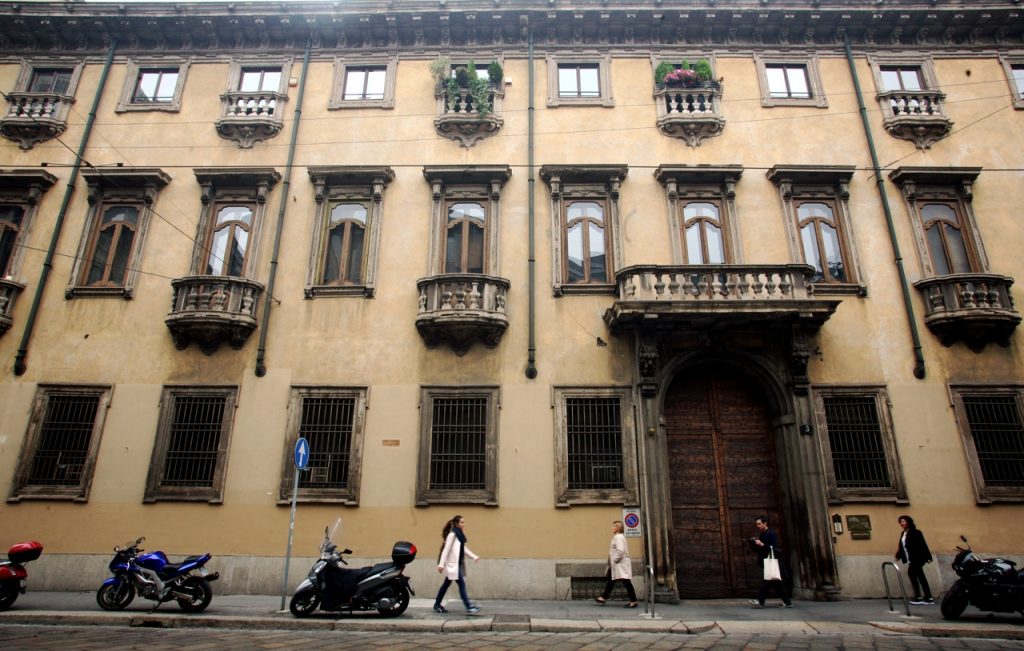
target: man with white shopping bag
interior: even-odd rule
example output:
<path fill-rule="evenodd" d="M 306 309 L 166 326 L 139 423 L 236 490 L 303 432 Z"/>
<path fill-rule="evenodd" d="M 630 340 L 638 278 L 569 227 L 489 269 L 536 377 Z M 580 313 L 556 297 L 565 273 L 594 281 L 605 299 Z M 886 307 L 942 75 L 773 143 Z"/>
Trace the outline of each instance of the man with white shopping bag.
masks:
<path fill-rule="evenodd" d="M 763 580 L 757 598 L 749 601 L 754 608 L 763 608 L 770 588 L 776 587 L 785 608 L 793 607 L 789 586 L 790 575 L 788 567 L 783 559 L 777 534 L 770 528 L 767 516 L 759 516 L 754 522 L 759 532 L 758 536 L 750 539 L 750 545 L 759 556 L 759 560 L 763 573 Z"/>

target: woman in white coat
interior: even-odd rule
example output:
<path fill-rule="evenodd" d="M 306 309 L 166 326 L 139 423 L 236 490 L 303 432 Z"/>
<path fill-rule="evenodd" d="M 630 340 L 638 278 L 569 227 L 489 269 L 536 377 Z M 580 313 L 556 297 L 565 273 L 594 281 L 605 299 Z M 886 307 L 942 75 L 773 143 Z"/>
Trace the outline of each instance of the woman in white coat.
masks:
<path fill-rule="evenodd" d="M 438 572 L 445 574 L 444 580 L 437 594 L 433 608 L 436 613 L 444 614 L 448 612 L 442 602 L 448 588 L 453 581 L 458 585 L 461 598 L 468 614 L 475 614 L 480 611 L 480 607 L 470 602 L 465 585 L 465 570 L 464 559 L 466 555 L 475 561 L 479 561 L 479 556 L 473 553 L 466 545 L 467 540 L 464 532 L 465 518 L 457 514 L 445 526 L 443 530 L 444 543 L 438 561 Z"/>
<path fill-rule="evenodd" d="M 631 583 L 632 574 L 631 559 L 629 555 L 628 546 L 623 533 L 624 529 L 622 521 L 614 521 L 612 531 L 613 535 L 610 543 L 607 580 L 602 596 L 596 598 L 597 603 L 604 604 L 611 593 L 616 581 L 623 582 L 628 594 L 629 601 L 624 607 L 629 608 L 636 608 L 638 604 L 633 584 Z"/>

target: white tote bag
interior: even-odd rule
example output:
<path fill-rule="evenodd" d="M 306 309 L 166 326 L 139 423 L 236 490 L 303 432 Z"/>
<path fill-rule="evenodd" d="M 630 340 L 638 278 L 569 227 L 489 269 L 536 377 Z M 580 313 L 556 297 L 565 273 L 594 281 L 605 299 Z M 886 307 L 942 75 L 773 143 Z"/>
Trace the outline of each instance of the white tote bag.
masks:
<path fill-rule="evenodd" d="M 764 559 L 763 572 L 763 579 L 766 581 L 782 581 L 781 570 L 779 560 L 774 555 L 774 550 L 770 548 L 769 556 Z"/>

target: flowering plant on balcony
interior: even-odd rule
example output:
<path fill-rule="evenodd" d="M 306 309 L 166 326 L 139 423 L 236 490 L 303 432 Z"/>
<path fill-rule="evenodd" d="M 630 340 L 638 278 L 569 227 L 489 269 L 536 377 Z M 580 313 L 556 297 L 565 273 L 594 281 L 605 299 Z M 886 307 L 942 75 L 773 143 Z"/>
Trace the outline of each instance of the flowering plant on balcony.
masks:
<path fill-rule="evenodd" d="M 684 59 L 678 66 L 667 62 L 660 63 L 655 70 L 655 82 L 658 87 L 681 87 L 690 88 L 712 86 L 718 84 L 713 78 L 713 73 L 709 62 L 705 59 L 701 59 L 692 65 Z"/>

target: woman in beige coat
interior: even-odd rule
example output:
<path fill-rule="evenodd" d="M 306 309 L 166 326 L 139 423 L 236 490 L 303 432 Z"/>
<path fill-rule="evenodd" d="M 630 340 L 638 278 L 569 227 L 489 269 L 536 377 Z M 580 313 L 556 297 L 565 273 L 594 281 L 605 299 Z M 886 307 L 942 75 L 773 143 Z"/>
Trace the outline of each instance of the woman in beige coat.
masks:
<path fill-rule="evenodd" d="M 464 517 L 456 515 L 445 525 L 442 534 L 445 539 L 438 561 L 437 571 L 445 575 L 444 580 L 437 594 L 433 608 L 436 613 L 443 614 L 448 612 L 442 602 L 448 588 L 453 581 L 457 583 L 461 598 L 468 614 L 474 615 L 480 611 L 480 607 L 470 602 L 466 588 L 464 558 L 467 556 L 475 561 L 479 561 L 479 557 L 466 546 L 467 539 L 463 530 L 466 522 Z"/>
<path fill-rule="evenodd" d="M 629 600 L 625 608 L 636 608 L 638 604 L 634 588 L 631 579 L 632 575 L 631 560 L 623 531 L 624 527 L 622 521 L 614 521 L 612 531 L 613 535 L 610 543 L 607 581 L 602 596 L 596 598 L 597 603 L 604 604 L 611 593 L 616 581 L 623 582 L 628 594 Z"/>

